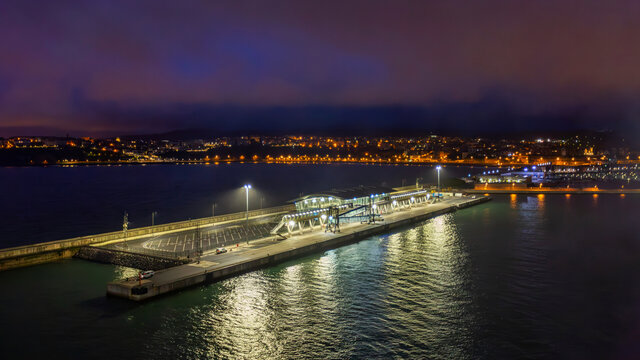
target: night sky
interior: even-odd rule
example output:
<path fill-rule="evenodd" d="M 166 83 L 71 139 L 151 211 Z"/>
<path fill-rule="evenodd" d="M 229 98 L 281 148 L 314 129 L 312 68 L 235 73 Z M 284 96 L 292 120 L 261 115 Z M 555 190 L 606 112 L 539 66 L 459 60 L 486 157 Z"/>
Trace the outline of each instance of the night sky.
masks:
<path fill-rule="evenodd" d="M 61 134 L 92 135 L 155 133 L 179 129 L 207 128 L 222 132 L 281 132 L 386 133 L 418 130 L 469 133 L 537 131 L 610 130 L 633 135 L 640 132 L 640 1 L 470 1 L 347 1 L 97 1 L 4 0 L 0 2 L 0 136 Z"/>

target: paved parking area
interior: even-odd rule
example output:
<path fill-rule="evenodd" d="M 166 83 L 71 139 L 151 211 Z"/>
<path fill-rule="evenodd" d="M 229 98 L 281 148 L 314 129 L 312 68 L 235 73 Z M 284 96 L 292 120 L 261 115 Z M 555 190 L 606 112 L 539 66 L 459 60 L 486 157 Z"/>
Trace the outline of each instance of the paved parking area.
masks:
<path fill-rule="evenodd" d="M 186 232 L 177 233 L 158 236 L 145 241 L 140 245 L 146 249 L 170 251 L 174 252 L 179 251 L 194 250 L 198 248 L 198 240 L 202 239 L 202 248 L 209 249 L 216 247 L 226 246 L 268 236 L 273 226 L 269 224 L 251 224 L 247 225 L 237 225 L 224 227 L 220 228 L 214 227 L 203 228 L 197 231 L 193 230 Z"/>
<path fill-rule="evenodd" d="M 176 254 L 182 255 L 194 252 L 200 249 L 205 251 L 221 247 L 227 247 L 253 240 L 271 236 L 270 232 L 279 221 L 282 215 L 273 217 L 263 218 L 259 220 L 250 220 L 248 224 L 244 221 L 240 221 L 218 225 L 204 227 L 148 237 L 110 245 L 108 247 L 116 249 L 162 256 L 163 255 L 172 256 Z"/>

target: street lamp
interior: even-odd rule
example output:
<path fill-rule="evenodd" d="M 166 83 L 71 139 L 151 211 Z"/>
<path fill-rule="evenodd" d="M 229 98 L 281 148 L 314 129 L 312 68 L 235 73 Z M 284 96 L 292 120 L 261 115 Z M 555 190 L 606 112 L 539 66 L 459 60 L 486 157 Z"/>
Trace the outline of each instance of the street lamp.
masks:
<path fill-rule="evenodd" d="M 251 189 L 251 185 L 249 184 L 245 184 L 244 187 L 246 195 L 246 219 L 248 223 L 249 214 L 248 216 L 249 206 L 249 189 Z"/>
<path fill-rule="evenodd" d="M 151 215 L 152 215 L 152 226 L 156 225 L 155 224 L 155 217 L 156 217 L 158 213 L 157 211 L 153 211 Z"/>
<path fill-rule="evenodd" d="M 438 192 L 440 192 L 440 174 L 441 166 L 438 165 L 436 168 L 437 170 L 437 185 L 438 183 L 437 188 Z"/>
<path fill-rule="evenodd" d="M 127 232 L 130 222 L 129 224 L 128 217 L 128 213 L 126 212 L 124 213 L 123 226 L 124 245 L 128 250 L 127 237 Z"/>

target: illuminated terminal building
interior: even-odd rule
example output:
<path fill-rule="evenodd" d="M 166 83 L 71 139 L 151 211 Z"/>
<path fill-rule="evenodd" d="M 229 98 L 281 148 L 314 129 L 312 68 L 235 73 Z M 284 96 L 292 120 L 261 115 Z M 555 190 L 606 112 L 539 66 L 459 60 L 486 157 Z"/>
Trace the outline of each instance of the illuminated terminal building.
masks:
<path fill-rule="evenodd" d="M 308 229 L 313 229 L 318 225 L 326 231 L 335 232 L 340 231 L 340 223 L 361 222 L 375 223 L 377 221 L 383 221 L 382 215 L 406 208 L 410 208 L 418 204 L 432 202 L 442 196 L 420 187 L 409 189 L 395 189 L 378 186 L 361 186 L 351 188 L 330 190 L 306 195 L 292 200 L 296 208 L 295 212 L 283 216 L 280 223 L 270 232 L 275 235 L 286 229 L 289 234 L 296 230 L 301 233 Z"/>
<path fill-rule="evenodd" d="M 304 211 L 312 209 L 326 208 L 332 206 L 337 206 L 347 204 L 351 204 L 354 206 L 368 205 L 372 200 L 376 203 L 388 198 L 390 193 L 395 192 L 391 188 L 375 186 L 361 186 L 343 189 L 334 189 L 317 193 L 309 194 L 293 200 L 297 211 Z"/>

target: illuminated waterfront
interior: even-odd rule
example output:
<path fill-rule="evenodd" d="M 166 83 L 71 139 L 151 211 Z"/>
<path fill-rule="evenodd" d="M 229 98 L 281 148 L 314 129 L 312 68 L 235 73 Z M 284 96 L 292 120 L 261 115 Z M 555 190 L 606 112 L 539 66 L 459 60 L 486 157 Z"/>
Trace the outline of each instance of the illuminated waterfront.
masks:
<path fill-rule="evenodd" d="M 133 274 L 133 270 L 75 260 L 0 273 L 5 292 L 0 305 L 0 318 L 4 319 L 0 341 L 6 354 L 24 357 L 69 355 L 68 350 L 94 358 L 125 357 L 172 358 L 230 357 L 235 358 L 385 358 L 393 357 L 468 358 L 554 357 L 597 358 L 623 356 L 637 349 L 634 334 L 639 325 L 636 305 L 640 299 L 640 266 L 634 257 L 638 250 L 638 226 L 632 219 L 640 209 L 640 197 L 621 196 L 499 195 L 492 202 L 437 218 L 390 234 L 372 237 L 361 242 L 207 286 L 190 289 L 140 306 L 104 297 L 104 283 L 112 279 Z M 29 335 L 39 332 L 39 341 L 34 344 Z"/>

